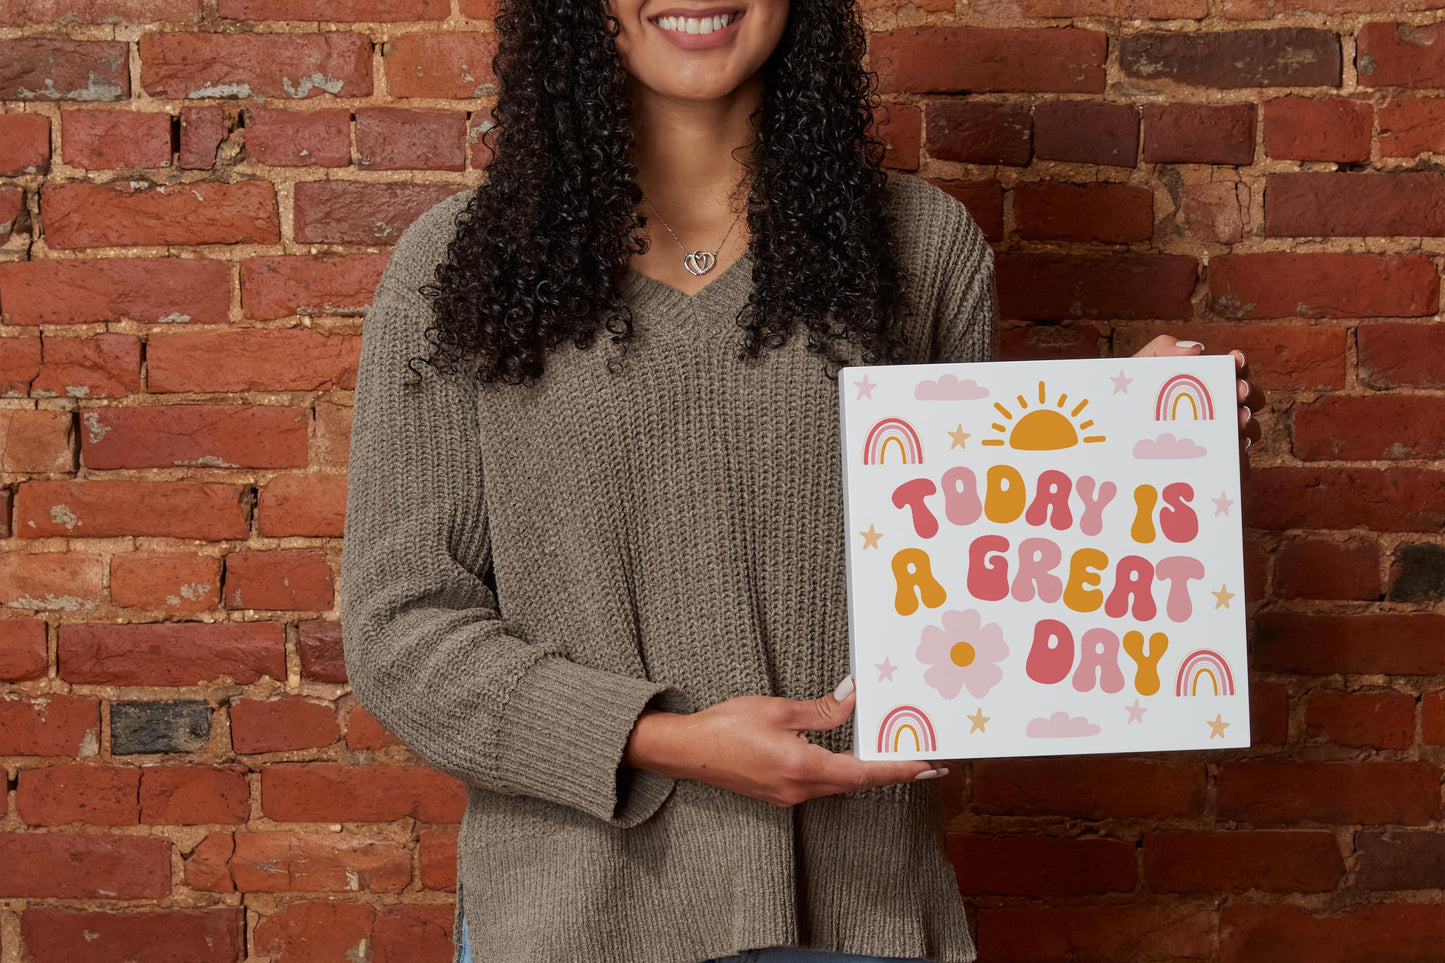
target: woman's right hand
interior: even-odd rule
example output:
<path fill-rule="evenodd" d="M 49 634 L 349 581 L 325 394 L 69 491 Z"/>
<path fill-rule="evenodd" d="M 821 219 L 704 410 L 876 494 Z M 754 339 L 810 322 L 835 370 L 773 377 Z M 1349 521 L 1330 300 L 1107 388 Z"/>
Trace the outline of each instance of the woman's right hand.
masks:
<path fill-rule="evenodd" d="M 863 761 L 848 753 L 836 753 L 809 741 L 805 732 L 830 730 L 848 720 L 857 699 L 850 676 L 833 693 L 806 700 L 754 695 L 734 697 L 689 715 L 646 709 L 637 720 L 624 752 L 622 764 L 673 777 L 698 780 L 785 807 L 821 796 L 944 775 L 948 770 L 923 761 Z"/>

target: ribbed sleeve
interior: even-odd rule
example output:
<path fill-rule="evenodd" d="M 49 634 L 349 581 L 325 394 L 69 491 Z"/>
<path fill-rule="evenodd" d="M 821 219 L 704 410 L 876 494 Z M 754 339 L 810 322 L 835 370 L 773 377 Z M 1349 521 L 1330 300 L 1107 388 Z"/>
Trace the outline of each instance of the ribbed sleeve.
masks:
<path fill-rule="evenodd" d="M 475 378 L 445 377 L 418 361 L 419 386 L 406 361 L 429 354 L 423 335 L 431 309 L 418 291 L 442 255 L 459 203 L 447 203 L 430 211 L 400 238 L 365 320 L 354 402 L 339 602 L 348 677 L 359 704 L 430 764 L 476 787 L 564 804 L 619 827 L 631 827 L 653 815 L 675 785 L 672 778 L 620 766 L 625 741 L 644 706 L 681 709 L 686 697 L 669 686 L 571 661 L 558 647 L 533 644 L 499 612 L 498 598 L 486 580 L 491 558 L 479 441 L 480 393 Z"/>
<path fill-rule="evenodd" d="M 947 254 L 938 261 L 944 268 L 931 362 L 969 362 L 997 360 L 999 352 L 999 330 L 994 254 L 980 227 L 961 202 L 950 197 L 941 207 L 939 233 Z"/>

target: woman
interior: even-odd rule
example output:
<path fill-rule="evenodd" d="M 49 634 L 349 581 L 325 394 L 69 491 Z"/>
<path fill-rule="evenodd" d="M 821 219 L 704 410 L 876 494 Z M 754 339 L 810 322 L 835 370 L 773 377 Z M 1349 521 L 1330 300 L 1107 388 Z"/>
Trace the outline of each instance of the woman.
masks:
<path fill-rule="evenodd" d="M 511 963 L 695 963 L 706 960 L 972 960 L 976 956 L 938 826 L 937 764 L 852 758 L 836 381 L 839 364 L 991 360 L 997 346 L 992 253 L 964 207 L 922 179 L 880 172 L 881 145 L 864 135 L 872 118 L 862 30 L 851 2 L 743 0 L 708 8 L 645 0 L 514 2 L 500 9 L 496 143 L 484 187 L 457 195 L 423 215 L 399 241 L 366 321 L 356 389 L 340 601 L 348 668 L 357 701 L 422 757 L 465 783 L 468 802 L 460 831 L 454 939 L 463 958 Z M 1195 354 L 1201 347 L 1163 338 L 1148 353 Z"/>

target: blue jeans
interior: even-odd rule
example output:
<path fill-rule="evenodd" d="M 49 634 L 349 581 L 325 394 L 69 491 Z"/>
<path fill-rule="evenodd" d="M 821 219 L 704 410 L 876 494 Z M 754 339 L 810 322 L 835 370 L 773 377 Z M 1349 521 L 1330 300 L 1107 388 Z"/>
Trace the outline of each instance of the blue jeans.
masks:
<path fill-rule="evenodd" d="M 708 960 L 701 963 L 909 963 L 916 958 L 864 956 L 834 953 L 808 949 L 775 946 L 747 950 L 740 954 L 718 959 Z M 460 963 L 471 963 L 465 916 L 462 921 L 462 941 Z"/>

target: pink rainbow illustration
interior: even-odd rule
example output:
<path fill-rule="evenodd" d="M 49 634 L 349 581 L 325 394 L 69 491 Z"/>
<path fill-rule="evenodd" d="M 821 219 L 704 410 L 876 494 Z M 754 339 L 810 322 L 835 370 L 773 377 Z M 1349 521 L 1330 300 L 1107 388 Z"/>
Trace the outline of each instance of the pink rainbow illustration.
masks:
<path fill-rule="evenodd" d="M 914 464 L 921 463 L 923 459 L 921 441 L 916 431 L 910 423 L 901 418 L 890 416 L 880 420 L 870 429 L 863 447 L 863 464 L 883 464 L 885 450 L 889 442 L 896 442 L 904 464 Z"/>
<path fill-rule="evenodd" d="M 1215 417 L 1213 401 L 1204 383 L 1196 375 L 1180 374 L 1167 380 L 1160 389 L 1156 403 L 1156 421 L 1180 420 L 1181 408 L 1187 404 L 1188 420 L 1211 420 Z"/>
<path fill-rule="evenodd" d="M 922 710 L 913 705 L 899 705 L 890 710 L 883 718 L 878 731 L 877 752 L 900 752 L 900 741 L 906 731 L 913 737 L 915 752 L 932 752 L 937 750 L 936 736 L 932 722 Z M 907 751 L 906 745 L 902 751 Z"/>
<path fill-rule="evenodd" d="M 1211 650 L 1198 650 L 1189 654 L 1181 663 L 1176 682 L 1176 696 L 1191 696 L 1199 694 L 1201 679 L 1207 675 L 1215 695 L 1234 695 L 1235 689 L 1232 674 L 1228 664 L 1222 656 Z"/>

